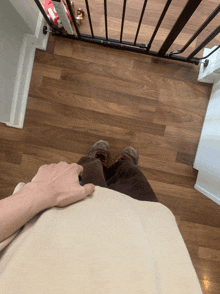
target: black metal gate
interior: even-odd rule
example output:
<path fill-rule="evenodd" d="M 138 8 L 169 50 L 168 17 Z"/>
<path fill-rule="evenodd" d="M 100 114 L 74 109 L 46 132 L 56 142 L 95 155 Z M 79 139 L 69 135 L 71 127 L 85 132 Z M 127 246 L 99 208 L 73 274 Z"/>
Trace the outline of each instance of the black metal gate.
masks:
<path fill-rule="evenodd" d="M 177 55 L 184 52 L 189 46 L 220 11 L 220 3 L 212 13 L 198 29 L 184 46 L 180 50 L 171 52 L 167 54 L 167 52 L 186 24 L 198 7 L 202 0 L 189 0 L 183 9 L 158 52 L 151 51 L 151 46 L 158 31 L 170 5 L 173 0 L 167 0 L 163 10 L 156 26 L 148 44 L 141 44 L 136 42 L 137 40 L 142 21 L 146 8 L 148 0 L 144 0 L 143 6 L 138 25 L 136 34 L 134 38 L 134 42 L 129 42 L 123 41 L 123 30 L 127 0 L 124 0 L 123 5 L 121 27 L 120 40 L 112 39 L 108 38 L 107 11 L 107 0 L 104 0 L 103 11 L 105 18 L 105 37 L 95 36 L 93 32 L 93 29 L 88 0 L 85 1 L 91 33 L 90 35 L 80 33 L 79 29 L 76 22 L 75 16 L 72 10 L 70 0 L 65 0 L 75 28 L 76 34 L 69 34 L 62 31 L 61 29 L 54 25 L 48 17 L 39 0 L 34 0 L 49 25 L 51 26 L 53 35 L 56 35 L 64 37 L 102 45 L 122 50 L 125 50 L 168 59 L 181 61 L 191 63 L 198 65 L 201 59 L 205 59 L 217 50 L 220 46 L 218 46 L 208 55 L 202 58 L 195 57 L 195 55 L 207 45 L 220 31 L 220 25 L 187 57 Z M 53 0 L 53 2 L 61 2 L 61 0 Z M 207 67 L 208 61 L 206 60 L 205 64 Z M 45 29 L 44 33 L 48 32 Z"/>

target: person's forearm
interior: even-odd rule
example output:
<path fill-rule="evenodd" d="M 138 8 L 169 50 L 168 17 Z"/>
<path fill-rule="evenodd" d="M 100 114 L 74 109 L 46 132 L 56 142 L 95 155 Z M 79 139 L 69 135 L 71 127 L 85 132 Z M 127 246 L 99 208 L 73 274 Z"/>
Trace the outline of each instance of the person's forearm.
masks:
<path fill-rule="evenodd" d="M 24 225 L 31 219 L 40 212 L 48 208 L 50 208 L 46 200 L 45 193 L 42 191 L 38 190 L 36 185 L 30 182 L 25 185 L 21 190 L 10 196 L 0 201 L 0 242 L 2 242 L 13 234 Z"/>

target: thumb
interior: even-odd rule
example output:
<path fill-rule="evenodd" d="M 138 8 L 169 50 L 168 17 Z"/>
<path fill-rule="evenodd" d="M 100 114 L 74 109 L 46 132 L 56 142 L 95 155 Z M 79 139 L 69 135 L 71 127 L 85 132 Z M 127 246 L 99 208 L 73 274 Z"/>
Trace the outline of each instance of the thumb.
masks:
<path fill-rule="evenodd" d="M 95 185 L 91 184 L 85 184 L 85 185 L 81 187 L 84 189 L 83 194 L 85 195 L 83 195 L 85 199 L 88 195 L 89 195 L 93 193 L 95 190 Z"/>

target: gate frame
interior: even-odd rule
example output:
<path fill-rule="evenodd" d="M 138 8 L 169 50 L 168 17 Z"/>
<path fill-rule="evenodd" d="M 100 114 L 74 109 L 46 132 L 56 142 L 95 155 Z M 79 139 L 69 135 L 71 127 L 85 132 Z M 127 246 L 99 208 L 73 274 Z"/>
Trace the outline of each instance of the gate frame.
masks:
<path fill-rule="evenodd" d="M 139 53 L 156 57 L 199 65 L 202 59 L 207 58 L 219 48 L 219 46 L 208 55 L 204 57 L 200 58 L 194 56 L 209 43 L 216 35 L 220 33 L 220 25 L 187 57 L 179 56 L 177 54 L 183 53 L 193 41 L 220 11 L 220 3 L 216 8 L 184 46 L 181 50 L 172 51 L 168 55 L 167 52 L 186 24 L 202 1 L 203 0 L 188 0 L 188 1 L 176 21 L 158 52 L 154 51 L 150 51 L 151 46 L 169 7 L 172 1 L 173 0 L 167 0 L 167 1 L 150 40 L 148 44 L 144 44 L 136 43 L 148 0 L 144 0 L 143 6 L 138 26 L 134 42 L 130 42 L 122 41 L 123 30 L 127 0 L 124 0 L 123 7 L 121 29 L 120 40 L 108 38 L 107 15 L 107 0 L 104 0 L 105 31 L 106 37 L 94 36 L 88 1 L 89 0 L 85 0 L 89 23 L 91 31 L 91 35 L 80 33 L 71 5 L 70 0 L 65 0 L 75 28 L 76 34 L 69 34 L 54 25 L 49 19 L 39 0 L 34 0 L 45 19 L 52 29 L 52 35 L 59 36 L 70 39 L 78 40 L 121 50 L 124 50 Z M 61 0 L 51 0 L 57 5 L 58 3 L 63 4 Z M 206 67 L 209 61 L 205 60 L 204 65 Z M 44 35 L 48 30 L 44 27 Z"/>

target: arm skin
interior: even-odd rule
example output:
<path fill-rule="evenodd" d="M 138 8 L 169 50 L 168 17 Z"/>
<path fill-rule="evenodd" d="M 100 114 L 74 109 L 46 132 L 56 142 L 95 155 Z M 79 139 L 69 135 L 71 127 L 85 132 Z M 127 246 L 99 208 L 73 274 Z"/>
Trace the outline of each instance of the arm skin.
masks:
<path fill-rule="evenodd" d="M 63 207 L 72 204 L 85 198 L 94 192 L 95 188 L 94 184 L 86 184 L 82 187 L 79 183 L 79 174 L 83 174 L 83 167 L 75 163 L 69 164 L 65 162 L 61 162 L 57 164 L 44 165 L 40 167 L 36 176 L 19 191 L 8 197 L 0 201 L 0 243 L 12 235 L 36 215 L 42 211 L 54 207 Z"/>
<path fill-rule="evenodd" d="M 40 212 L 51 207 L 48 204 L 45 200 L 44 194 L 42 190 L 36 189 L 32 183 L 27 183 L 21 190 L 10 196 L 0 201 L 0 242 L 4 241 L 18 230 L 36 215 Z"/>

